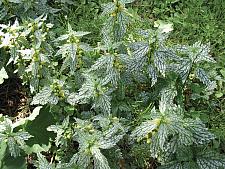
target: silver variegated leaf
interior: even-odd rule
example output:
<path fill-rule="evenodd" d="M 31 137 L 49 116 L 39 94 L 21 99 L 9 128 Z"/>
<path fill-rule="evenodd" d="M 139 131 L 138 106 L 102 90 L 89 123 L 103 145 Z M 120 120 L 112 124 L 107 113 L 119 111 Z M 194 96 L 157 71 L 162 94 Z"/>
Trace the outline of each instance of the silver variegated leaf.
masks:
<path fill-rule="evenodd" d="M 103 16 L 106 15 L 113 13 L 116 8 L 116 7 L 115 3 L 111 2 L 110 2 L 106 4 L 104 4 L 102 5 L 103 9 L 103 11 L 101 15 Z"/>
<path fill-rule="evenodd" d="M 37 153 L 38 160 L 37 164 L 38 162 L 37 167 L 40 169 L 55 169 L 55 168 L 54 164 L 50 164 L 47 160 L 41 153 Z"/>
<path fill-rule="evenodd" d="M 110 34 L 112 30 L 114 19 L 114 18 L 110 16 L 105 23 L 101 31 L 102 37 L 103 35 L 103 40 L 104 44 L 108 45 L 107 46 L 111 44 L 112 40 L 110 36 Z"/>
<path fill-rule="evenodd" d="M 167 88 L 164 88 L 161 92 L 161 99 L 159 103 L 159 109 L 161 113 L 165 113 L 166 109 L 170 108 L 171 107 L 176 106 L 173 103 L 174 98 L 177 94 L 177 92 L 175 90 Z"/>
<path fill-rule="evenodd" d="M 126 32 L 127 26 L 128 18 L 123 12 L 119 12 L 117 15 L 118 24 L 115 24 L 114 27 L 114 37 L 116 42 L 121 41 Z"/>
<path fill-rule="evenodd" d="M 94 101 L 93 108 L 100 108 L 103 113 L 106 114 L 110 114 L 111 110 L 111 97 L 104 93 L 102 94 L 101 94 L 97 97 L 95 97 Z"/>
<path fill-rule="evenodd" d="M 145 42 L 135 42 L 131 44 L 130 47 L 131 48 L 133 52 L 132 54 L 134 58 L 139 58 L 146 55 L 148 53 L 149 49 L 149 44 Z"/>
<path fill-rule="evenodd" d="M 137 72 L 141 70 L 146 63 L 147 60 L 146 55 L 148 53 L 149 47 L 148 43 L 142 42 L 136 42 L 132 44 L 131 43 L 130 47 L 133 51 L 132 55 L 133 57 L 128 64 L 128 70 L 132 72 Z"/>
<path fill-rule="evenodd" d="M 184 123 L 184 124 L 188 130 L 192 132 L 193 136 L 194 143 L 198 144 L 202 144 L 207 143 L 215 138 L 215 136 L 211 133 L 210 133 L 203 123 L 199 120 L 186 119 Z"/>
<path fill-rule="evenodd" d="M 16 157 L 20 156 L 20 150 L 19 146 L 16 142 L 15 138 L 13 137 L 8 137 L 7 139 L 7 143 L 11 156 Z"/>
<path fill-rule="evenodd" d="M 100 149 L 94 146 L 91 148 L 91 152 L 93 156 L 94 160 L 94 169 L 110 169 L 108 162 L 106 158 L 100 151 Z"/>
<path fill-rule="evenodd" d="M 155 121 L 146 121 L 148 122 L 144 122 L 139 126 L 135 128 L 135 129 L 131 134 L 131 138 L 142 138 L 146 136 L 147 134 L 151 132 L 157 128 L 157 123 L 156 125 Z"/>
<path fill-rule="evenodd" d="M 77 48 L 77 44 L 75 43 L 69 43 L 71 44 L 66 44 L 60 47 L 60 48 L 56 54 L 57 55 L 62 55 L 62 57 L 66 59 L 63 64 L 61 70 L 64 70 L 67 66 L 70 67 L 71 74 L 75 74 L 74 73 L 76 69 L 76 63 L 77 59 L 76 56 Z"/>
<path fill-rule="evenodd" d="M 224 155 L 218 154 L 218 153 L 214 151 L 207 150 L 205 151 L 201 151 L 197 153 L 198 157 L 196 161 L 196 162 L 198 165 L 200 169 L 218 169 L 225 168 L 225 159 Z"/>
<path fill-rule="evenodd" d="M 165 57 L 164 52 L 156 51 L 154 55 L 154 64 L 155 66 L 161 74 L 165 77 L 166 67 L 166 55 Z"/>
<path fill-rule="evenodd" d="M 159 127 L 159 129 L 157 133 L 157 134 L 159 138 L 159 147 L 162 149 L 164 149 L 164 146 L 169 133 L 167 125 L 163 124 L 162 123 Z"/>
<path fill-rule="evenodd" d="M 215 63 L 215 61 L 210 55 L 210 45 L 209 43 L 205 45 L 203 44 L 200 43 L 202 42 L 196 42 L 194 45 L 189 48 L 190 54 L 190 56 L 194 62 L 194 63 L 203 62 L 201 61 L 211 62 Z"/>
<path fill-rule="evenodd" d="M 208 77 L 208 76 L 203 69 L 199 68 L 198 68 L 195 73 L 196 73 L 196 77 L 204 84 L 208 87 L 210 87 L 212 82 L 211 81 Z"/>
<path fill-rule="evenodd" d="M 111 55 L 105 55 L 107 56 L 103 55 L 105 56 L 101 56 L 91 67 L 88 71 L 88 72 L 93 71 L 100 69 L 102 69 L 106 68 L 110 66 L 112 67 L 113 60 L 113 56 Z"/>
<path fill-rule="evenodd" d="M 78 103 L 84 104 L 85 103 L 91 98 L 94 97 L 95 89 L 95 81 L 94 77 L 90 74 L 83 74 L 85 78 L 85 81 L 81 88 L 80 88 L 78 93 L 72 93 L 68 96 L 67 101 L 72 105 L 74 105 Z"/>
<path fill-rule="evenodd" d="M 111 82 L 113 86 L 117 86 L 117 84 L 120 78 L 120 74 L 116 68 L 112 67 L 111 68 L 106 70 L 106 77 L 104 77 L 101 81 L 101 85 L 105 85 L 109 83 L 110 82 Z"/>
<path fill-rule="evenodd" d="M 150 149 L 151 153 L 151 157 L 156 158 L 157 158 L 161 150 L 160 145 L 159 143 L 160 139 L 158 136 L 158 134 L 156 134 L 152 136 L 151 140 Z"/>
<path fill-rule="evenodd" d="M 202 158 L 198 158 L 197 161 L 197 163 L 200 169 L 218 169 L 225 168 L 225 160 L 223 159 L 212 159 L 204 158 L 206 159 Z"/>
<path fill-rule="evenodd" d="M 102 149 L 109 149 L 115 146 L 123 137 L 125 133 L 125 129 L 120 125 L 120 123 L 116 124 L 114 124 L 114 126 L 110 128 L 110 129 L 103 133 L 103 138 L 102 136 L 98 142 L 99 147 Z M 101 123 L 103 122 L 98 121 Z M 108 123 L 107 126 L 109 125 Z M 104 126 L 103 124 L 102 126 Z"/>
<path fill-rule="evenodd" d="M 90 165 L 91 161 L 91 156 L 86 154 L 83 152 L 79 152 L 75 154 L 74 154 L 69 163 L 71 165 L 76 164 L 80 167 L 82 168 L 86 168 Z"/>
<path fill-rule="evenodd" d="M 126 4 L 134 2 L 136 0 L 120 0 L 121 3 Z"/>
<path fill-rule="evenodd" d="M 39 105 L 44 105 L 50 102 L 55 103 L 57 102 L 53 101 L 55 102 L 51 101 L 54 99 L 51 99 L 55 96 L 52 95 L 52 91 L 50 87 L 44 87 L 42 90 L 33 97 L 33 101 L 31 103 L 32 105 L 41 104 Z"/>
<path fill-rule="evenodd" d="M 192 64 L 191 63 L 189 60 L 183 59 L 185 60 L 182 60 L 179 64 L 175 65 L 173 65 L 174 71 L 179 74 L 183 83 L 185 83 L 186 80 L 188 76 L 190 71 L 191 71 Z"/>
<path fill-rule="evenodd" d="M 25 144 L 25 142 L 23 142 L 27 140 L 32 137 L 34 136 L 31 136 L 28 132 L 20 131 L 18 132 L 16 132 L 14 136 L 15 139 L 20 146 L 24 146 Z"/>
<path fill-rule="evenodd" d="M 157 81 L 157 72 L 155 68 L 151 65 L 150 64 L 147 68 L 147 72 L 150 78 L 151 78 L 152 84 L 151 82 L 151 87 L 154 86 L 154 85 Z"/>

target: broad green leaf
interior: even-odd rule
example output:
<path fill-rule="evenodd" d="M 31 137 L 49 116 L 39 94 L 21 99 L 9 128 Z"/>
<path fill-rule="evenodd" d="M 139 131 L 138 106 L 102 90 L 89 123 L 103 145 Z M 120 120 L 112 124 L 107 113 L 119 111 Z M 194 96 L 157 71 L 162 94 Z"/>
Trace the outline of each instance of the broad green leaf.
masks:
<path fill-rule="evenodd" d="M 42 107 L 43 106 L 39 106 L 35 108 L 29 117 L 21 119 L 22 120 L 17 121 L 14 123 L 13 124 L 13 128 L 15 128 L 24 124 L 28 121 L 33 121 L 39 114 L 40 110 Z"/>
<path fill-rule="evenodd" d="M 25 169 L 27 168 L 26 163 L 26 161 L 24 157 L 24 153 L 23 156 L 18 157 L 14 158 L 11 157 L 10 154 L 7 154 L 4 158 L 1 169 Z"/>
<path fill-rule="evenodd" d="M 5 155 L 7 148 L 7 143 L 5 141 L 1 141 L 0 146 L 0 168 L 4 167 L 2 165 Z"/>
<path fill-rule="evenodd" d="M 53 140 L 55 138 L 55 134 L 51 132 L 49 132 L 45 129 L 49 126 L 55 124 L 55 122 L 54 118 L 50 112 L 48 107 L 44 106 L 40 111 L 38 116 L 32 121 L 28 121 L 27 125 L 25 127 L 25 131 L 29 132 L 33 137 L 31 138 L 26 142 L 28 146 L 32 147 L 34 144 L 38 144 L 42 146 L 43 147 L 44 145 L 48 146 L 50 138 Z"/>
<path fill-rule="evenodd" d="M 51 146 L 49 142 L 49 145 L 43 145 L 35 144 L 31 146 L 27 146 L 27 144 L 24 148 L 24 150 L 27 154 L 38 153 L 43 152 L 47 152 L 50 148 Z"/>

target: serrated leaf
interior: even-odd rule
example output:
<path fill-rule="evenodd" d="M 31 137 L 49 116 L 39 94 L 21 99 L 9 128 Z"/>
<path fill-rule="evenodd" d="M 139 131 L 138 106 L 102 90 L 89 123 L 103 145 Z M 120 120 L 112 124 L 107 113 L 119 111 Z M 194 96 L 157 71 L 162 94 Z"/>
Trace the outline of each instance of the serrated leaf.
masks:
<path fill-rule="evenodd" d="M 54 165 L 49 163 L 45 157 L 40 153 L 37 153 L 38 161 L 38 166 L 37 164 L 38 169 L 55 169 L 55 166 Z"/>
<path fill-rule="evenodd" d="M 186 83 L 185 82 L 191 70 L 192 65 L 190 61 L 185 59 L 186 60 L 181 60 L 181 61 L 180 63 L 176 65 L 172 65 L 173 68 L 171 69 L 174 69 L 175 72 L 178 73 L 181 78 L 182 82 L 182 83 Z"/>
<path fill-rule="evenodd" d="M 105 94 L 102 94 L 100 95 L 94 99 L 94 103 L 93 107 L 96 108 L 100 108 L 101 110 L 104 114 L 110 114 L 111 110 L 111 97 Z"/>
<path fill-rule="evenodd" d="M 19 147 L 16 143 L 16 142 L 15 138 L 11 137 L 8 137 L 7 142 L 7 143 L 11 156 L 16 157 L 20 156 L 20 148 Z"/>
<path fill-rule="evenodd" d="M 110 169 L 108 162 L 106 158 L 100 151 L 97 147 L 92 147 L 91 150 L 91 152 L 94 158 L 94 169 Z"/>
<path fill-rule="evenodd" d="M 78 103 L 84 104 L 85 103 L 91 98 L 94 97 L 95 89 L 95 81 L 94 77 L 90 74 L 84 74 L 84 76 L 86 80 L 85 82 L 79 90 L 79 93 L 72 93 L 68 96 L 67 100 L 69 104 L 74 105 Z"/>
<path fill-rule="evenodd" d="M 211 81 L 208 77 L 204 70 L 200 68 L 199 67 L 196 71 L 196 77 L 204 84 L 208 87 L 210 87 L 212 82 Z"/>
<path fill-rule="evenodd" d="M 158 133 L 157 132 L 159 139 L 159 146 L 162 150 L 164 147 L 164 145 L 168 136 L 168 130 L 167 125 L 163 124 L 161 124 L 159 128 Z"/>
<path fill-rule="evenodd" d="M 123 12 L 119 12 L 117 15 L 118 24 L 115 24 L 114 27 L 114 37 L 116 42 L 117 42 L 121 41 L 126 32 L 127 26 L 128 18 Z"/>
<path fill-rule="evenodd" d="M 157 51 L 156 53 L 155 51 L 154 60 L 154 64 L 155 66 L 161 74 L 165 77 L 166 65 L 166 57 L 165 59 L 166 55 L 165 57 L 164 52 Z"/>
<path fill-rule="evenodd" d="M 116 7 L 115 3 L 110 2 L 106 4 L 104 4 L 102 5 L 103 9 L 103 11 L 101 15 L 103 16 L 106 15 L 111 14 L 116 8 Z"/>
<path fill-rule="evenodd" d="M 48 103 L 49 101 L 50 96 L 51 98 L 52 91 L 50 87 L 44 87 L 42 90 L 33 97 L 33 101 L 30 103 L 33 105 L 39 104 L 44 105 Z"/>
<path fill-rule="evenodd" d="M 210 55 L 210 45 L 209 43 L 205 45 L 203 44 L 200 43 L 202 42 L 195 42 L 197 43 L 193 44 L 192 48 L 191 46 L 189 50 L 191 54 L 191 58 L 193 58 L 195 64 L 196 63 L 201 62 L 203 61 L 216 63 L 216 62 Z"/>
<path fill-rule="evenodd" d="M 163 90 L 162 88 L 161 95 L 161 99 L 159 103 L 159 109 L 161 113 L 165 113 L 166 109 L 169 107 L 175 106 L 173 104 L 174 97 L 177 95 L 177 92 L 171 89 L 165 88 Z"/>
<path fill-rule="evenodd" d="M 157 128 L 157 123 L 156 125 L 155 121 L 146 121 L 148 122 L 144 122 L 139 126 L 135 128 L 135 129 L 131 134 L 131 138 L 142 138 L 147 135 L 147 134 L 151 132 Z"/>
<path fill-rule="evenodd" d="M 215 136 L 211 133 L 210 133 L 203 123 L 199 120 L 195 120 L 187 119 L 185 122 L 187 127 L 186 128 L 190 131 L 191 131 L 193 135 L 194 141 L 197 144 L 202 144 L 207 143 L 215 138 Z"/>
<path fill-rule="evenodd" d="M 76 56 L 77 48 L 77 44 L 75 43 L 71 43 L 69 44 L 65 44 L 62 46 L 60 48 L 57 52 L 56 55 L 62 55 L 63 58 L 65 58 L 63 64 L 61 68 L 61 72 L 62 71 L 66 68 L 69 67 L 70 69 L 71 74 L 75 74 L 74 73 L 76 69 L 77 60 Z"/>
<path fill-rule="evenodd" d="M 133 57 L 128 64 L 128 69 L 133 72 L 136 72 L 141 70 L 146 63 L 147 59 L 146 57 L 145 57 L 148 52 L 149 48 L 149 45 L 147 43 L 143 42 L 138 42 L 131 44 L 131 46 L 130 46 L 133 51 Z"/>
<path fill-rule="evenodd" d="M 139 57 L 139 58 L 146 55 L 149 50 L 149 46 L 148 43 L 144 42 L 134 42 L 136 43 L 132 43 L 130 46 L 130 47 L 133 51 L 133 56 L 136 57 L 134 58 Z"/>
<path fill-rule="evenodd" d="M 151 82 L 151 87 L 154 86 L 154 85 L 157 81 L 157 72 L 153 66 L 151 65 L 150 64 L 147 68 L 147 74 L 148 72 L 150 79 L 151 77 L 152 84 Z"/>
<path fill-rule="evenodd" d="M 134 2 L 136 0 L 120 0 L 121 3 L 126 4 Z"/>
<path fill-rule="evenodd" d="M 93 71 L 100 69 L 103 69 L 110 65 L 112 65 L 113 57 L 114 56 L 108 55 L 104 56 L 101 56 L 91 67 L 88 71 L 88 72 Z"/>
<path fill-rule="evenodd" d="M 76 31 L 78 32 L 74 32 L 74 36 L 79 37 L 81 37 L 85 35 L 90 34 L 90 32 Z"/>
<path fill-rule="evenodd" d="M 87 168 L 88 166 L 91 162 L 91 156 L 89 155 L 87 155 L 82 152 L 77 152 L 79 153 L 74 154 L 69 163 L 70 165 L 74 165 L 75 164 L 82 168 Z"/>

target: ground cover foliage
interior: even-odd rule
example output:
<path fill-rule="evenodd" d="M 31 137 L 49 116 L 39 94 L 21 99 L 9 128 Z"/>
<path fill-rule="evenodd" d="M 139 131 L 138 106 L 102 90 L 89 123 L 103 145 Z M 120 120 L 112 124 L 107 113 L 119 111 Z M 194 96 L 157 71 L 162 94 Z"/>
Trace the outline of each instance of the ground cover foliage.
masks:
<path fill-rule="evenodd" d="M 23 96 L 17 96 L 23 99 L 23 108 L 27 114 L 16 118 L 6 107 L 0 117 L 0 168 L 7 169 L 22 169 L 26 168 L 53 169 L 123 169 L 127 168 L 166 169 L 220 169 L 225 168 L 225 153 L 224 84 L 225 75 L 224 62 L 224 16 L 225 3 L 221 0 L 189 0 L 185 1 L 179 0 L 153 1 L 137 0 L 80 0 L 76 1 L 68 0 L 0 0 L 0 51 L 1 59 L 0 82 L 2 87 L 9 86 L 10 79 L 17 77 L 16 82 L 23 86 Z"/>

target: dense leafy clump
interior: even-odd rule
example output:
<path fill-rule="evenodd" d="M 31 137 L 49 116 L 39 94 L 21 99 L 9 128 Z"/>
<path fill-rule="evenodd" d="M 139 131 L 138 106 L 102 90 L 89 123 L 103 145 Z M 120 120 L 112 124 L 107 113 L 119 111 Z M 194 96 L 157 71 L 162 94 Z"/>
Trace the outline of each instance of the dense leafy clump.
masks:
<path fill-rule="evenodd" d="M 179 168 L 186 169 L 202 169 L 209 168 L 216 169 L 225 168 L 225 158 L 219 150 L 213 147 L 217 140 L 217 134 L 211 131 L 211 124 L 195 112 L 208 111 L 203 104 L 195 105 L 203 102 L 207 98 L 214 99 L 213 95 L 221 86 L 222 77 L 218 78 L 209 67 L 215 67 L 218 59 L 211 56 L 210 43 L 196 39 L 196 42 L 184 43 L 174 42 L 173 31 L 173 24 L 160 20 L 148 22 L 137 14 L 136 8 L 132 9 L 132 5 L 139 5 L 135 0 L 114 0 L 110 2 L 95 1 L 91 2 L 83 1 L 79 4 L 70 0 L 60 1 L 34 1 L 7 0 L 0 2 L 0 9 L 2 24 L 0 24 L 0 49 L 6 59 L 1 64 L 0 80 L 2 84 L 8 77 L 6 70 L 12 74 L 16 74 L 21 79 L 29 94 L 28 103 L 33 110 L 30 116 L 15 121 L 12 117 L 0 115 L 0 168 L 8 168 L 11 158 L 20 160 L 22 166 L 30 166 L 42 169 L 63 169 L 68 168 L 87 169 L 91 168 L 98 169 L 149 168 L 153 167 L 169 169 Z M 87 22 L 91 25 L 97 25 L 97 30 L 86 28 L 79 30 L 75 19 L 67 18 L 67 15 L 72 17 L 68 11 L 79 11 L 80 9 L 87 10 L 91 13 L 95 11 L 96 16 L 90 15 Z M 180 3 L 180 1 L 165 2 L 166 5 Z M 82 22 L 78 19 L 82 16 L 76 16 L 77 21 Z M 211 101 L 211 106 L 217 107 Z M 24 164 L 26 158 L 28 164 Z"/>

